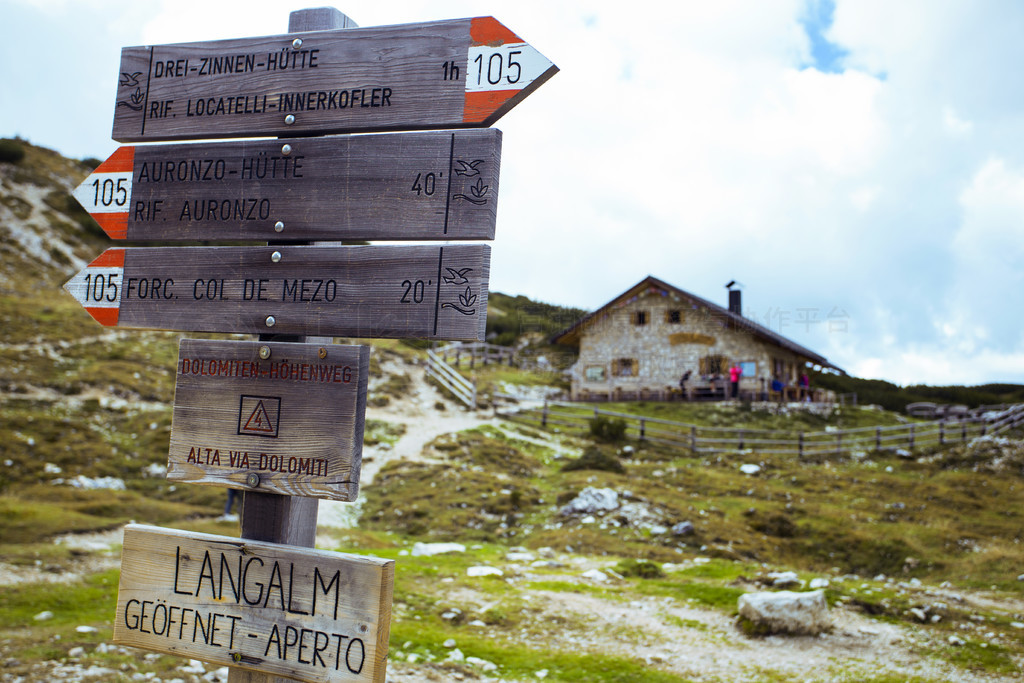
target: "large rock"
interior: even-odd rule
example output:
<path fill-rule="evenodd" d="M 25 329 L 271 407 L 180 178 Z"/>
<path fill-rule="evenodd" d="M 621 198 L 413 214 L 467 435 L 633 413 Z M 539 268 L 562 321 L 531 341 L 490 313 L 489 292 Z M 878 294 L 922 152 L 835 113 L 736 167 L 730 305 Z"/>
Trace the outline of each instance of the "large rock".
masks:
<path fill-rule="evenodd" d="M 619 499 L 618 494 L 615 490 L 608 488 L 601 488 L 587 487 L 580 494 L 561 509 L 560 514 L 566 516 L 577 514 L 584 515 L 612 511 L 619 508 Z"/>
<path fill-rule="evenodd" d="M 809 592 L 794 592 L 788 591 L 749 593 L 740 596 L 738 604 L 740 616 L 750 620 L 761 632 L 806 635 L 816 635 L 831 629 L 832 625 L 823 589 Z"/>

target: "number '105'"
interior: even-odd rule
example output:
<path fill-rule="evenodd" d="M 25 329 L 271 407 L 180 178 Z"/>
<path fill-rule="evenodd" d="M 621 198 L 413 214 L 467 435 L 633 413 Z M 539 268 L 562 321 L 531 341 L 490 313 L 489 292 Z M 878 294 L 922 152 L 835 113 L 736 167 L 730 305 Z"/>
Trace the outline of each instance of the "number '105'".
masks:
<path fill-rule="evenodd" d="M 94 188 L 94 206 L 102 205 L 107 206 L 114 204 L 121 206 L 126 205 L 128 198 L 128 194 L 127 189 L 124 185 L 127 179 L 123 178 L 118 178 L 116 182 L 110 178 L 103 179 L 102 182 L 98 178 L 91 184 Z"/>
<path fill-rule="evenodd" d="M 523 53 L 521 50 L 512 50 L 506 55 L 500 52 L 491 53 L 486 60 L 486 66 L 483 53 L 478 55 L 473 61 L 478 67 L 477 85 L 481 85 L 485 76 L 488 84 L 495 85 L 501 82 L 503 77 L 508 84 L 518 83 L 522 74 L 522 66 L 514 57 Z"/>

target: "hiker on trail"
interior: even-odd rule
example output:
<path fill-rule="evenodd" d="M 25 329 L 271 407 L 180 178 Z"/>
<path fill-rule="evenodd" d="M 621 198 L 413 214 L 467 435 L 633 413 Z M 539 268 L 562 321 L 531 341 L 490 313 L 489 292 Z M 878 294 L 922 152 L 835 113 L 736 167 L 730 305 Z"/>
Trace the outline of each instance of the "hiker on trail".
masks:
<path fill-rule="evenodd" d="M 732 391 L 731 395 L 734 399 L 738 397 L 739 380 L 742 374 L 742 370 L 738 364 L 734 364 L 729 370 Z"/>
<path fill-rule="evenodd" d="M 692 370 L 687 370 L 681 377 L 679 381 L 679 385 L 681 393 L 681 400 L 688 400 L 688 396 L 686 388 L 686 383 L 691 376 Z"/>

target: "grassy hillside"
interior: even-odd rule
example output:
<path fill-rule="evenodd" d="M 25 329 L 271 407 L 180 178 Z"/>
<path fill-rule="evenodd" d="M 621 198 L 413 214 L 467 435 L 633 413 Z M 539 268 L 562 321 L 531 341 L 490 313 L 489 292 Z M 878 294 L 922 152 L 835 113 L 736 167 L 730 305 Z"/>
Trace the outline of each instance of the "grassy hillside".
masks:
<path fill-rule="evenodd" d="M 359 526 L 324 538 L 325 547 L 379 555 L 397 560 L 391 665 L 427 680 L 588 681 L 604 683 L 730 680 L 1010 681 L 1019 673 L 1024 652 L 1024 442 L 1020 433 L 900 454 L 883 450 L 810 463 L 748 451 L 703 457 L 631 441 L 601 442 L 519 422 L 497 422 L 432 439 L 419 458 L 387 464 L 363 493 Z M 109 244 L 67 194 L 91 167 L 18 141 L 24 155 L 16 161 L 0 161 L 0 250 L 0 324 L 0 577 L 1 680 L 47 681 L 66 677 L 57 668 L 76 665 L 76 680 L 202 679 L 179 659 L 108 647 L 117 577 L 116 558 L 60 537 L 116 529 L 128 520 L 229 535 L 238 534 L 237 523 L 219 519 L 225 492 L 215 487 L 173 484 L 164 479 L 178 334 L 108 330 L 97 325 L 59 285 Z M 798 640 L 790 670 L 772 663 L 788 645 L 747 636 L 735 625 L 736 601 L 741 593 L 765 588 L 777 570 L 793 570 L 801 581 L 828 578 L 827 597 L 841 623 L 834 636 Z M 776 415 L 720 406 L 648 403 L 615 407 L 703 425 L 822 429 L 895 423 L 895 414 L 847 406 L 828 416 Z M 492 292 L 487 327 L 499 343 L 531 344 L 531 353 L 571 362 L 542 341 L 583 313 Z M 951 388 L 945 393 L 824 375 L 817 382 L 897 410 L 918 397 L 976 404 L 1021 400 L 1021 386 Z M 413 346 L 386 341 L 374 345 L 369 404 L 381 408 L 408 399 L 424 353 Z M 614 490 L 621 504 L 614 511 L 563 515 L 563 507 L 588 487 Z M 481 383 L 554 384 L 553 375 L 492 367 L 475 369 Z M 366 442 L 385 452 L 407 429 L 395 418 L 369 421 Z M 441 556 L 411 556 L 415 542 L 463 542 L 466 552 Z M 456 409 L 432 401 L 415 404 L 424 425 Z M 502 576 L 473 579 L 466 572 L 477 565 L 500 569 Z M 749 462 L 761 466 L 753 476 L 738 469 Z M 688 522 L 693 530 L 674 534 L 673 526 Z M 607 578 L 583 577 L 592 568 Z M 496 666 L 492 672 L 468 657 Z"/>

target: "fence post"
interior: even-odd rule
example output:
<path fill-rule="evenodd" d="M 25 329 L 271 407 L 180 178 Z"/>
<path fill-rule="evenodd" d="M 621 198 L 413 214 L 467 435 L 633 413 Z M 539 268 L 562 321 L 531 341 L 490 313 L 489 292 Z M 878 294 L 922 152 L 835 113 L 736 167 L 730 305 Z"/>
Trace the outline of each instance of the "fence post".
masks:
<path fill-rule="evenodd" d="M 803 431 L 800 431 L 798 437 L 798 458 L 802 460 L 804 455 L 804 440 L 805 436 Z"/>
<path fill-rule="evenodd" d="M 915 425 L 911 424 L 909 428 L 909 448 L 912 449 L 914 448 L 915 440 Z"/>
<path fill-rule="evenodd" d="M 696 426 L 691 426 L 690 431 L 690 447 L 693 454 L 696 455 L 697 451 L 696 438 Z"/>
<path fill-rule="evenodd" d="M 966 420 L 961 420 L 961 440 L 966 442 L 967 436 L 967 431 Z"/>
<path fill-rule="evenodd" d="M 546 398 L 544 401 L 542 413 L 542 427 L 547 428 L 549 406 L 548 405 L 548 401 Z"/>
<path fill-rule="evenodd" d="M 639 421 L 639 440 L 642 441 L 645 439 L 645 421 L 642 417 Z"/>
<path fill-rule="evenodd" d="M 837 457 L 841 457 L 842 447 L 842 432 L 838 432 L 836 436 L 837 436 L 837 448 L 836 453 Z"/>
<path fill-rule="evenodd" d="M 945 442 L 945 433 L 944 422 L 940 422 L 939 427 L 939 444 L 944 446 Z"/>
<path fill-rule="evenodd" d="M 881 450 L 881 428 L 876 426 L 875 434 L 876 450 Z"/>
<path fill-rule="evenodd" d="M 744 432 L 743 430 L 739 430 L 738 443 L 738 450 L 743 450 L 744 446 Z"/>

